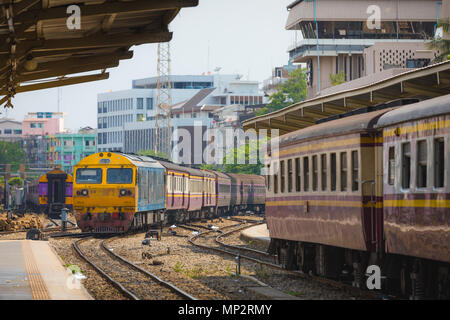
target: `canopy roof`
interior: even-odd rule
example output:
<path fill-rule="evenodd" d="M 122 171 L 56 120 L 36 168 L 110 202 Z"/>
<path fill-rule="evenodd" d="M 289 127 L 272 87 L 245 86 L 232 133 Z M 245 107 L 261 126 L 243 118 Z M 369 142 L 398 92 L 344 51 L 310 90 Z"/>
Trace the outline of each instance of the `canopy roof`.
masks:
<path fill-rule="evenodd" d="M 121 59 L 130 59 L 134 53 L 129 50 L 131 46 L 149 43 L 166 42 L 171 40 L 172 35 L 167 26 L 176 16 L 182 7 L 197 6 L 198 0 L 55 0 L 0 0 L 0 106 L 16 93 L 105 79 L 110 75 L 104 71 L 108 68 L 117 67 Z M 69 77 L 66 75 L 93 71 L 100 71 L 94 74 Z M 80 24 L 78 29 L 75 18 L 79 11 Z M 30 81 L 38 83 L 25 84 Z"/>
<path fill-rule="evenodd" d="M 267 129 L 270 136 L 270 129 L 278 129 L 281 135 L 316 124 L 319 120 L 344 114 L 357 109 L 372 107 L 400 99 L 416 98 L 420 100 L 424 100 L 450 94 L 450 60 L 442 63 L 432 65 L 424 68 L 416 69 L 370 84 L 355 88 L 338 91 L 294 104 L 277 111 L 250 119 L 243 122 L 244 130 L 251 129 Z"/>

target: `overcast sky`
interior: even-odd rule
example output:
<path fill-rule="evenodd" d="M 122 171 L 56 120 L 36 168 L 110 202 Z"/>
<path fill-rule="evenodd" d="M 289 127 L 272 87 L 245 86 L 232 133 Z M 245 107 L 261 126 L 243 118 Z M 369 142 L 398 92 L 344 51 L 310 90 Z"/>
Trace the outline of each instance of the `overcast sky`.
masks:
<path fill-rule="evenodd" d="M 270 76 L 273 67 L 286 64 L 288 60 L 287 48 L 294 42 L 295 32 L 284 29 L 288 13 L 286 7 L 293 0 L 199 0 L 198 7 L 182 9 L 170 26 L 174 34 L 171 44 L 172 74 L 200 74 L 208 71 L 213 71 L 215 67 L 222 67 L 221 74 L 237 73 L 242 74 L 244 79 L 262 81 Z M 107 69 L 110 74 L 109 79 L 90 83 L 62 87 L 62 111 L 66 113 L 65 127 L 74 130 L 84 126 L 97 127 L 97 94 L 131 88 L 131 81 L 135 79 L 156 76 L 156 44 L 133 46 L 134 55 L 132 59 L 121 61 L 117 68 Z M 57 88 L 19 94 L 13 99 L 14 109 L 8 111 L 8 117 L 21 121 L 27 112 L 48 111 L 57 111 Z M 6 114 L 3 109 L 0 118 Z"/>

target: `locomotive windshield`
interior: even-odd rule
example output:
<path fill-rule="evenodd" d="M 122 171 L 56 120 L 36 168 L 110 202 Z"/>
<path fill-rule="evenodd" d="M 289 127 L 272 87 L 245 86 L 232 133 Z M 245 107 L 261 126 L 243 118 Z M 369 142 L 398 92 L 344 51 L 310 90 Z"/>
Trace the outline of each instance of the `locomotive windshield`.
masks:
<path fill-rule="evenodd" d="M 102 182 L 102 169 L 98 168 L 90 168 L 88 169 L 78 169 L 77 171 L 76 178 L 76 182 L 79 183 L 96 183 L 98 184 Z"/>
<path fill-rule="evenodd" d="M 110 184 L 131 184 L 133 179 L 133 172 L 131 168 L 111 168 L 107 170 L 107 183 Z"/>

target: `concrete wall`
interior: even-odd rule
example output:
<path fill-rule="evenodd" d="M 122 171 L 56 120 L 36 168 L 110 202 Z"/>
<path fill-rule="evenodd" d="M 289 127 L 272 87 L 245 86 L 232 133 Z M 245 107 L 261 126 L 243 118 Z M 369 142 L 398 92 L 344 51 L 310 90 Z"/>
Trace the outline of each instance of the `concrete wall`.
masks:
<path fill-rule="evenodd" d="M 436 52 L 428 49 L 425 43 L 399 43 L 395 45 L 391 43 L 376 43 L 376 44 L 364 50 L 364 58 L 366 67 L 365 70 L 366 71 L 365 75 L 369 75 L 380 72 L 390 67 L 402 68 L 406 68 L 406 59 L 430 59 L 431 62 L 436 56 Z"/>

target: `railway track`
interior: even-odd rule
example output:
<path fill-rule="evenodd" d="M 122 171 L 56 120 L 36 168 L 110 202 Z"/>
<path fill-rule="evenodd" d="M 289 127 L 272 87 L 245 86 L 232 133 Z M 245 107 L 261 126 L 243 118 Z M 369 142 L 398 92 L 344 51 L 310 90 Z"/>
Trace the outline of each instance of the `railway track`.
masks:
<path fill-rule="evenodd" d="M 169 283 L 162 280 L 155 275 L 141 268 L 113 252 L 106 244 L 107 240 L 112 240 L 113 238 L 105 240 L 91 237 L 78 240 L 73 243 L 73 247 L 80 257 L 88 263 L 114 286 L 125 296 L 130 299 L 135 300 L 196 300 L 196 298 Z M 89 239 L 89 245 L 82 245 L 88 241 Z"/>
<path fill-rule="evenodd" d="M 198 234 L 195 235 L 189 238 L 188 242 L 197 247 L 234 257 L 238 257 L 243 260 L 258 264 L 306 279 L 312 280 L 319 283 L 337 288 L 358 296 L 365 297 L 372 299 L 381 299 L 381 294 L 362 290 L 343 282 L 332 279 L 306 274 L 299 271 L 287 270 L 283 268 L 284 267 L 274 261 L 277 256 L 272 256 L 262 251 L 250 248 L 231 245 L 227 244 L 220 240 L 222 238 L 242 230 L 256 225 L 263 222 L 258 221 L 257 223 L 252 223 L 243 227 L 234 229 L 225 233 L 219 231 L 220 234 L 214 237 L 204 237 L 216 230 L 212 230 L 201 232 L 197 229 Z M 200 244 L 197 240 L 202 239 L 207 242 L 214 239 L 214 243 L 204 243 Z M 233 227 L 237 227 L 241 224 L 237 224 L 223 228 L 221 230 Z M 237 220 L 234 217 L 232 220 Z"/>
<path fill-rule="evenodd" d="M 2 231 L 0 231 L 0 236 L 3 235 L 5 235 L 17 233 L 26 232 L 32 229 L 23 229 L 21 230 Z M 43 233 L 54 232 L 59 232 L 61 231 L 61 227 L 52 227 L 48 228 L 41 229 L 39 230 Z M 69 231 L 71 230 L 75 230 L 80 229 L 77 227 L 68 227 L 65 229 Z"/>

